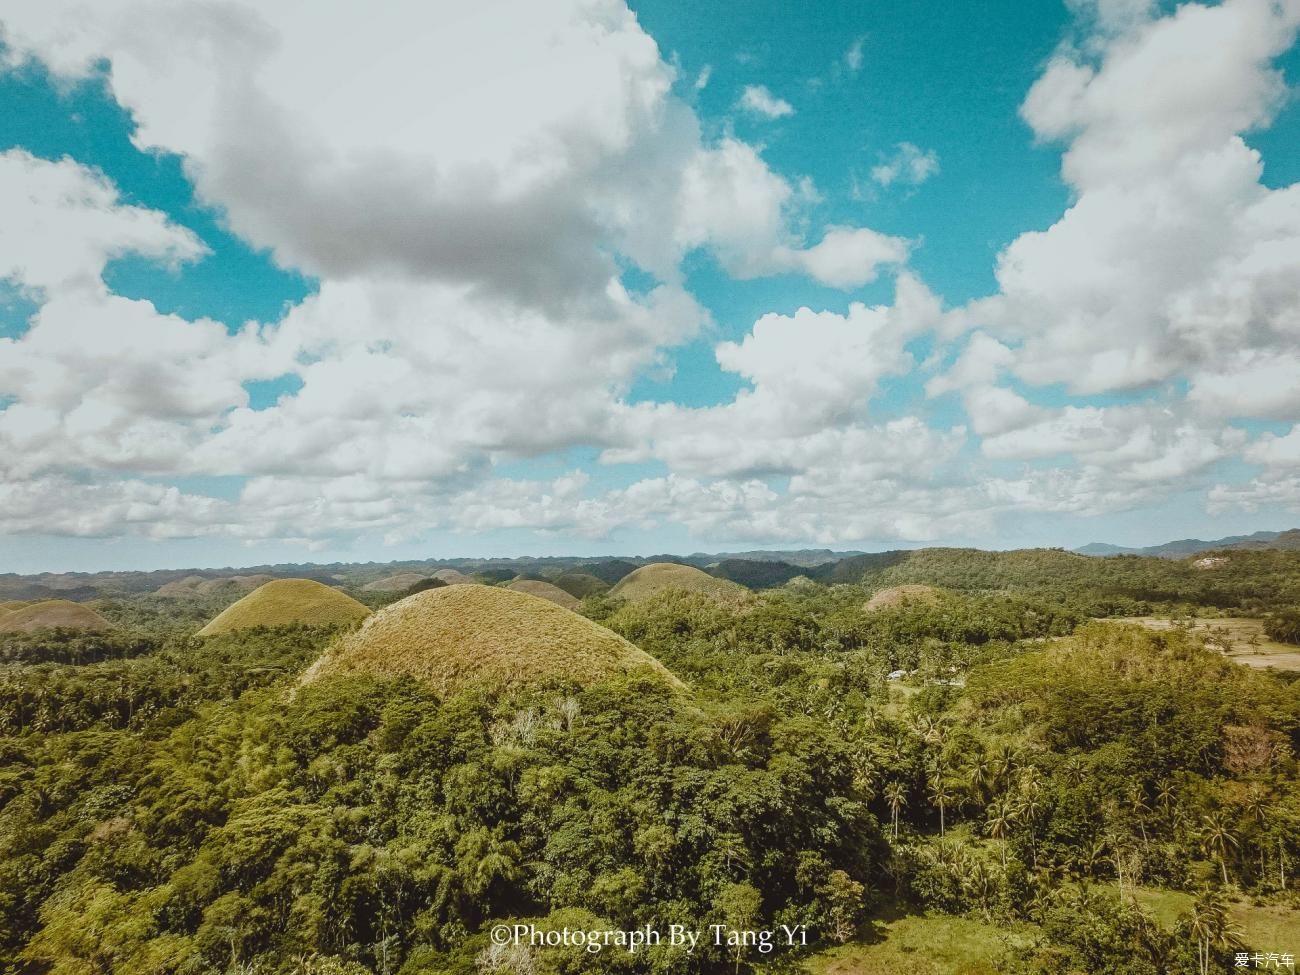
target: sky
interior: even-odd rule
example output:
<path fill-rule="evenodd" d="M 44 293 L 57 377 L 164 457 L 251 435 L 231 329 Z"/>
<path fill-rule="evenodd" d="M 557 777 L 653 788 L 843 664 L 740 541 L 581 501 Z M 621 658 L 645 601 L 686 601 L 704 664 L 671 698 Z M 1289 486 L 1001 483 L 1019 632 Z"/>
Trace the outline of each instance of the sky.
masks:
<path fill-rule="evenodd" d="M 775 3 L 686 4 L 657 0 L 512 0 L 352 3 L 294 0 L 16 0 L 0 9 L 0 571 L 28 572 L 492 556 L 718 551 L 755 548 L 1139 544 L 1300 526 L 1300 207 L 1299 0 L 1175 4 L 1130 0 Z"/>

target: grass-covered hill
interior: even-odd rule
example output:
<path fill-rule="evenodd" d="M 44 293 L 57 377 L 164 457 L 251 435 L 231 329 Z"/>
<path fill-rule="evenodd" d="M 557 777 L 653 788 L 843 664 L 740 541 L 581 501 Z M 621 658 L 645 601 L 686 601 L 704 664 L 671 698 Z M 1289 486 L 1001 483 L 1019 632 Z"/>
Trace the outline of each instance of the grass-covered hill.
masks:
<path fill-rule="evenodd" d="M 299 624 L 314 626 L 342 625 L 359 621 L 369 614 L 368 608 L 346 594 L 313 580 L 274 580 L 251 592 L 224 610 L 199 631 L 198 636 L 205 637 L 262 627 L 272 627 Z"/>
<path fill-rule="evenodd" d="M 0 619 L 12 612 L 30 605 L 30 601 L 22 600 L 8 600 L 6 601 L 0 601 Z"/>
<path fill-rule="evenodd" d="M 364 674 L 376 677 L 414 677 L 444 697 L 470 685 L 517 687 L 556 682 L 585 686 L 610 675 L 639 670 L 654 674 L 670 684 L 679 684 L 653 657 L 599 624 L 541 598 L 502 587 L 478 586 L 450 586 L 413 595 L 377 612 L 357 630 L 340 638 L 303 678 L 306 684 L 331 675 Z"/>
<path fill-rule="evenodd" d="M 574 571 L 596 577 L 610 586 L 614 585 L 639 567 L 640 563 L 617 559 L 606 559 L 594 561 L 585 562 L 575 568 Z"/>
<path fill-rule="evenodd" d="M 40 630 L 57 628 L 92 632 L 110 630 L 111 623 L 89 606 L 66 600 L 46 600 L 19 606 L 8 611 L 0 610 L 0 633 L 26 633 Z"/>
<path fill-rule="evenodd" d="M 932 603 L 937 601 L 940 595 L 940 590 L 924 584 L 902 584 L 881 589 L 873 593 L 865 606 L 866 611 L 874 611 L 911 602 L 920 603 Z"/>
<path fill-rule="evenodd" d="M 682 590 L 699 593 L 718 599 L 735 600 L 743 597 L 747 590 L 743 586 L 725 579 L 716 578 L 701 570 L 692 566 L 673 563 L 654 563 L 635 570 L 621 580 L 610 592 L 610 596 L 632 602 L 644 601 L 668 590 Z"/>
<path fill-rule="evenodd" d="M 1167 604 L 1257 610 L 1300 604 L 1300 552 L 1277 550 L 1207 552 L 1182 560 L 1125 555 L 1097 558 L 1057 549 L 1031 549 L 996 552 L 973 549 L 934 548 L 861 557 L 837 564 L 831 572 L 817 575 L 818 581 L 862 583 L 873 589 L 908 584 L 925 584 L 955 591 L 980 592 L 1006 591 L 1049 594 L 1056 598 L 1095 602 L 1112 598 Z"/>
<path fill-rule="evenodd" d="M 577 609 L 580 604 L 580 600 L 564 590 L 546 581 L 525 579 L 517 579 L 508 583 L 505 587 L 513 591 L 526 593 L 549 601 L 566 609 L 573 610 Z"/>
<path fill-rule="evenodd" d="M 576 598 L 581 599 L 608 591 L 610 584 L 594 575 L 582 572 L 566 572 L 558 575 L 551 581 L 558 587 Z"/>
<path fill-rule="evenodd" d="M 450 568 L 444 568 L 431 573 L 430 577 L 441 581 L 448 585 L 456 585 L 469 584 L 476 581 L 468 575 L 458 570 Z"/>
<path fill-rule="evenodd" d="M 786 562 L 777 560 L 763 561 L 755 559 L 727 559 L 710 566 L 707 571 L 715 577 L 732 581 L 751 589 L 760 589 L 773 588 L 783 585 L 792 579 L 805 573 L 805 568 Z"/>
<path fill-rule="evenodd" d="M 372 592 L 402 592 L 419 583 L 429 577 L 417 572 L 405 572 L 388 575 L 363 586 L 363 591 Z"/>

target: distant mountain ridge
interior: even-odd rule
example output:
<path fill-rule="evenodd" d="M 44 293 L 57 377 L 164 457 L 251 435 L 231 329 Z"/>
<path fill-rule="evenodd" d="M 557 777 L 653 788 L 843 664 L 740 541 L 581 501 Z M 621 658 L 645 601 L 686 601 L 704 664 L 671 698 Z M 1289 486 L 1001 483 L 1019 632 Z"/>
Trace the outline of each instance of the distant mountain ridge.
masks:
<path fill-rule="evenodd" d="M 1260 531 L 1247 535 L 1229 536 L 1214 540 L 1188 539 L 1175 540 L 1158 545 L 1138 548 L 1119 546 L 1107 543 L 1092 543 L 1073 549 L 1076 553 L 1090 556 L 1133 555 L 1167 558 L 1181 558 L 1209 551 L 1226 550 L 1256 550 L 1265 549 L 1300 550 L 1300 528 L 1281 531 Z"/>

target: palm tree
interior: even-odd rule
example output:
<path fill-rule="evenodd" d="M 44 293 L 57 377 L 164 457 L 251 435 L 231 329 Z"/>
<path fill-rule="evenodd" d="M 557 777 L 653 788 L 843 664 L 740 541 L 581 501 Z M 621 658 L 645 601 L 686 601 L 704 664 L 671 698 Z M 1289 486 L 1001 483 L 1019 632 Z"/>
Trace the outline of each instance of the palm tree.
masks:
<path fill-rule="evenodd" d="M 893 837 L 897 841 L 899 816 L 900 809 L 906 806 L 906 791 L 900 782 L 891 782 L 884 788 L 884 794 L 891 810 Z"/>
<path fill-rule="evenodd" d="M 1148 838 L 1145 828 L 1145 820 L 1151 811 L 1146 801 L 1146 795 L 1144 785 L 1139 781 L 1134 781 L 1130 788 L 1128 798 L 1128 807 L 1136 818 L 1141 832 L 1144 849 L 1148 844 Z"/>
<path fill-rule="evenodd" d="M 1006 839 L 1015 820 L 1015 813 L 1010 803 L 1005 798 L 989 806 L 987 813 L 987 818 L 985 829 L 989 836 L 1001 844 L 1001 854 L 1002 864 L 1005 870 L 1007 863 Z"/>
<path fill-rule="evenodd" d="M 951 790 L 947 782 L 940 775 L 935 775 L 929 782 L 931 802 L 939 808 L 941 832 L 941 839 L 944 835 L 946 827 L 945 813 L 947 805 L 952 801 L 953 797 Z"/>
<path fill-rule="evenodd" d="M 1240 938 L 1240 931 L 1233 925 L 1222 892 L 1206 886 L 1194 901 L 1189 921 L 1189 931 L 1197 945 L 1199 975 L 1208 975 L 1212 956 L 1211 951 L 1213 947 L 1229 948 Z"/>
<path fill-rule="evenodd" d="M 1004 785 L 1018 765 L 1016 753 L 1012 745 L 1003 741 L 994 752 L 992 761 L 993 781 L 996 788 Z"/>
<path fill-rule="evenodd" d="M 992 780 L 992 766 L 987 756 L 981 753 L 973 762 L 969 770 L 967 782 L 973 797 L 978 801 L 983 799 Z"/>
<path fill-rule="evenodd" d="M 1226 861 L 1229 848 L 1237 848 L 1238 840 L 1233 834 L 1225 816 L 1220 812 L 1203 818 L 1202 842 L 1207 855 L 1217 856 L 1221 864 L 1223 882 L 1226 887 L 1229 882 Z"/>
<path fill-rule="evenodd" d="M 1162 778 L 1156 784 L 1156 801 L 1168 818 L 1176 797 L 1174 786 L 1171 780 L 1167 778 Z"/>

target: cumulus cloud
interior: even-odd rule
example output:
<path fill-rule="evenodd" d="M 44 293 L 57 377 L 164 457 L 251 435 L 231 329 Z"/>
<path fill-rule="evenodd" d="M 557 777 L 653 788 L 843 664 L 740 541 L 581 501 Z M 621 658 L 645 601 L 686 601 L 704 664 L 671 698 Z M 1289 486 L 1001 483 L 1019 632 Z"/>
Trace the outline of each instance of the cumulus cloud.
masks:
<path fill-rule="evenodd" d="M 1300 293 L 1294 288 L 1294 269 L 1300 261 L 1299 187 L 1269 191 L 1260 181 L 1262 161 L 1240 134 L 1268 122 L 1281 103 L 1285 85 L 1271 61 L 1294 41 L 1300 4 L 1260 0 L 1229 0 L 1216 7 L 1187 4 L 1160 20 L 1135 16 L 1129 30 L 1104 39 L 1097 63 L 1070 51 L 1058 55 L 1029 92 L 1021 111 L 1040 139 L 1067 141 L 1061 172 L 1077 196 L 1071 208 L 1048 230 L 1020 235 L 998 258 L 999 295 L 973 308 L 972 316 L 1019 343 L 1013 372 L 1033 384 L 1064 383 L 1079 395 L 1146 386 L 1196 370 L 1208 404 L 1217 363 L 1237 358 L 1243 349 L 1278 352 L 1292 348 L 1300 332 Z"/>
<path fill-rule="evenodd" d="M 923 150 L 910 142 L 903 142 L 896 145 L 891 153 L 883 157 L 881 162 L 870 170 L 871 180 L 883 188 L 895 185 L 917 186 L 939 172 L 939 161 L 937 153 L 932 150 Z"/>
<path fill-rule="evenodd" d="M 96 287 L 107 262 L 130 253 L 170 264 L 194 260 L 206 253 L 206 248 L 190 231 L 178 226 L 160 212 L 122 204 L 115 187 L 101 175 L 68 159 L 53 161 L 39 159 L 18 148 L 0 153 L 0 210 L 4 215 L 4 229 L 0 236 L 0 277 L 32 293 L 66 287 Z"/>
<path fill-rule="evenodd" d="M 786 100 L 777 97 L 764 85 L 748 85 L 743 90 L 737 104 L 743 110 L 751 114 L 770 119 L 776 119 L 793 115 L 795 111 L 792 105 Z"/>
<path fill-rule="evenodd" d="M 1263 186 L 1260 157 L 1242 138 L 1274 117 L 1286 91 L 1273 59 L 1295 39 L 1300 0 L 1229 0 L 1161 16 L 1144 0 L 1077 0 L 1084 36 L 1059 50 L 1025 98 L 1021 113 L 1040 141 L 1061 145 L 1072 205 L 1049 229 L 1021 234 L 998 256 L 996 295 L 951 312 L 906 267 L 913 242 L 860 226 L 810 225 L 817 188 L 771 168 L 759 147 L 730 135 L 713 137 L 673 88 L 677 75 L 621 0 L 496 1 L 464 10 L 452 30 L 438 5 L 408 3 L 368 9 L 196 0 L 170 5 L 141 0 L 20 4 L 0 18 L 5 57 L 38 59 L 64 81 L 99 76 L 133 119 L 139 149 L 178 154 L 200 201 L 219 211 L 233 232 L 318 281 L 316 292 L 273 323 L 191 322 L 108 291 L 103 269 L 124 253 L 171 265 L 203 259 L 205 244 L 158 212 L 123 202 L 108 179 L 76 163 L 0 153 L 0 275 L 39 306 L 18 337 L 0 340 L 0 532 L 320 539 L 366 534 L 401 540 L 434 529 L 474 532 L 518 528 L 592 537 L 673 520 L 702 538 L 764 541 L 931 540 L 979 535 L 1014 511 L 1098 514 L 1206 483 L 1229 457 L 1256 465 L 1255 479 L 1209 492 L 1212 505 L 1300 504 L 1296 433 L 1251 439 L 1230 421 L 1246 416 L 1295 421 L 1300 374 L 1300 189 Z M 709 326 L 709 314 L 688 291 L 682 261 L 703 250 L 733 279 L 792 274 L 847 292 L 895 271 L 894 301 L 760 315 L 744 337 L 715 346 L 716 363 L 743 384 L 733 400 L 705 408 L 626 401 L 635 379 Z M 580 471 L 543 481 L 492 476 L 500 462 L 595 446 L 605 463 L 658 462 L 667 473 L 600 491 Z M 875 401 L 892 379 L 923 374 L 929 396 L 959 396 L 967 420 L 946 430 L 879 412 Z M 903 141 L 870 172 L 875 186 L 916 186 L 939 171 L 937 154 Z M 205 473 L 248 478 L 236 501 L 205 498 L 155 481 Z M 739 108 L 769 119 L 792 115 L 792 105 L 757 84 L 742 92 Z M 252 410 L 245 384 L 292 375 L 297 389 L 267 409 Z M 656 283 L 638 291 L 621 283 L 630 264 Z M 923 364 L 910 353 L 929 334 L 942 346 Z M 1095 394 L 1147 389 L 1131 400 L 1089 402 Z M 861 40 L 843 54 L 848 72 L 862 68 Z M 347 50 L 346 79 L 322 50 Z"/>
<path fill-rule="evenodd" d="M 453 31 L 435 5 L 413 3 L 372 11 L 197 1 L 175 6 L 120 0 L 94 6 L 57 1 L 4 12 L 0 32 L 10 65 L 36 58 L 64 81 L 102 76 L 113 97 L 132 114 L 137 148 L 178 154 L 200 200 L 219 210 L 231 231 L 319 281 L 318 290 L 279 321 L 233 330 L 218 322 L 186 320 L 110 293 L 101 280 L 106 262 L 129 252 L 164 264 L 202 259 L 204 244 L 157 212 L 124 205 L 107 179 L 70 161 L 49 162 L 18 152 L 0 157 L 0 272 L 38 296 L 39 309 L 24 335 L 1 343 L 0 438 L 9 477 L 224 474 L 251 478 L 233 518 L 254 534 L 304 535 L 305 523 L 384 527 L 411 516 L 436 522 L 453 508 L 472 524 L 490 525 L 483 508 L 448 500 L 473 487 L 483 498 L 494 463 L 584 444 L 617 448 L 627 443 L 617 404 L 637 375 L 709 321 L 682 283 L 681 262 L 690 251 L 706 249 L 736 278 L 795 273 L 836 288 L 854 289 L 907 259 L 909 242 L 861 227 L 835 225 L 810 233 L 802 213 L 817 198 L 811 183 L 776 174 L 755 147 L 736 138 L 706 139 L 691 108 L 671 93 L 676 73 L 620 0 L 492 3 L 457 16 Z M 293 375 L 299 388 L 264 410 L 251 409 L 245 383 Z M 646 292 L 628 292 L 619 277 L 628 262 L 661 282 Z M 348 49 L 346 83 L 321 48 Z M 755 103 L 769 114 L 789 114 L 789 106 L 772 97 Z M 412 507 L 382 501 L 400 489 L 419 501 Z M 340 516 L 317 520 L 320 503 Z M 273 503 L 268 485 L 293 502 Z"/>
<path fill-rule="evenodd" d="M 1261 182 L 1262 160 L 1242 135 L 1272 120 L 1286 89 L 1272 60 L 1294 42 L 1300 3 L 1265 0 L 1230 0 L 1213 7 L 1190 3 L 1161 18 L 1142 0 L 1083 0 L 1075 6 L 1090 31 L 1081 44 L 1060 50 L 1027 95 L 1021 113 L 1042 141 L 1065 143 L 1061 173 L 1075 194 L 1070 208 L 1049 229 L 1021 234 L 999 255 L 997 296 L 970 304 L 953 318 L 977 327 L 950 368 L 927 384 L 930 395 L 959 392 L 985 456 L 1002 461 L 1058 458 L 1079 473 L 1073 493 L 1082 499 L 1106 498 L 1105 483 L 1144 495 L 1198 484 L 1223 459 L 1261 454 L 1228 420 L 1253 416 L 1292 421 L 1300 417 L 1295 346 L 1300 337 L 1300 291 L 1294 286 L 1300 258 L 1300 187 L 1269 189 Z M 1147 389 L 1151 399 L 1133 406 L 1090 405 L 1094 394 Z M 1075 396 L 1074 405 L 1045 407 L 1034 390 L 1046 387 Z M 1240 495 L 1224 485 L 1211 496 L 1218 507 Z M 1255 494 L 1276 492 L 1276 481 Z"/>

